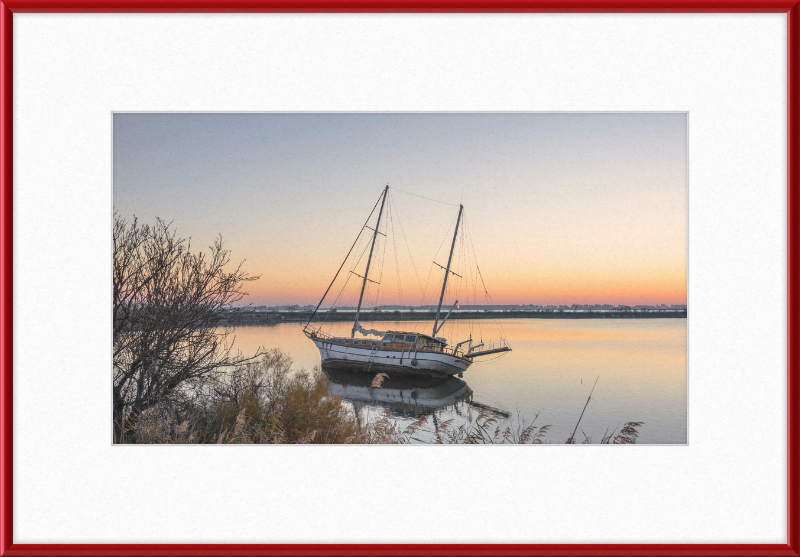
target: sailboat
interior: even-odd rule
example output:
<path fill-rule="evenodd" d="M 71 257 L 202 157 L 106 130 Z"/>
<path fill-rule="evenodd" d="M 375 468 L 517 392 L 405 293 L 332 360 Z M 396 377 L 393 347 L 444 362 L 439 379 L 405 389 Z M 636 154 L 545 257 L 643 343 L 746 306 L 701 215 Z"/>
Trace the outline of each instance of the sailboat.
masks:
<path fill-rule="evenodd" d="M 512 351 L 504 339 L 473 344 L 473 337 L 451 345 L 446 338 L 439 336 L 444 325 L 458 306 L 457 300 L 441 320 L 442 307 L 449 276 L 456 273 L 450 270 L 464 207 L 460 204 L 447 264 L 444 269 L 444 277 L 432 331 L 430 335 L 412 331 L 365 329 L 359 321 L 365 290 L 368 282 L 376 282 L 370 278 L 370 268 L 389 189 L 388 184 L 382 193 L 380 210 L 374 228 L 363 225 L 373 231 L 369 255 L 363 277 L 360 294 L 353 325 L 349 337 L 331 335 L 323 331 L 321 326 L 315 327 L 310 324 L 330 289 L 326 291 L 303 330 L 304 334 L 315 344 L 320 353 L 323 370 L 338 370 L 361 371 L 371 373 L 387 373 L 390 377 L 399 375 L 438 377 L 460 375 L 479 357 Z M 344 266 L 344 261 L 332 282 L 331 287 Z M 355 338 L 356 333 L 373 338 Z"/>

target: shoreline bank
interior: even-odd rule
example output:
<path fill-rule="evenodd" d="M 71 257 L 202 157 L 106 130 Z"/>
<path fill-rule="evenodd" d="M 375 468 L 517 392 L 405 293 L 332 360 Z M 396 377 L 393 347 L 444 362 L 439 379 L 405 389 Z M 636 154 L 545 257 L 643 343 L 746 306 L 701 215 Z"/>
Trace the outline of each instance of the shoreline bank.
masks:
<path fill-rule="evenodd" d="M 532 310 L 534 311 L 500 311 L 496 312 L 476 311 L 453 313 L 448 320 L 503 319 L 657 319 L 670 318 L 687 319 L 687 310 L 675 310 L 585 311 Z M 248 311 L 231 318 L 224 318 L 224 322 L 232 324 L 271 324 L 289 322 L 308 322 L 313 313 L 308 311 L 286 312 L 266 312 Z M 362 311 L 361 316 L 362 322 L 383 321 L 432 321 L 435 317 L 435 312 L 425 311 Z M 353 320 L 355 316 L 354 312 L 338 312 L 318 311 L 314 317 L 315 321 L 344 322 Z"/>

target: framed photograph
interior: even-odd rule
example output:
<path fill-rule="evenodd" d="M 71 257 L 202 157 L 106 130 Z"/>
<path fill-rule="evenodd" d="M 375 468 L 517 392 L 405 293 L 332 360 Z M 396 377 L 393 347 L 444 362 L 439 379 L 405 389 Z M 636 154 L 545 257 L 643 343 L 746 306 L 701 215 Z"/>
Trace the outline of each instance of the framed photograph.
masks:
<path fill-rule="evenodd" d="M 798 296 L 799 14 L 797 4 L 358 4 L 41 4 L 13 0 L 2 5 L 2 381 L 2 555 L 483 555 L 798 555 Z"/>

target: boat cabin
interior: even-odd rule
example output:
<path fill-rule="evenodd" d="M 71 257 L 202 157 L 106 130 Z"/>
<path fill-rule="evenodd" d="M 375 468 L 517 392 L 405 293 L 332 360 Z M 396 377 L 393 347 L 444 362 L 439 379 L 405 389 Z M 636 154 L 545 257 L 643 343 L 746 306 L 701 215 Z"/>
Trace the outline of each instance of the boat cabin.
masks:
<path fill-rule="evenodd" d="M 390 331 L 386 333 L 382 339 L 378 340 L 369 339 L 343 338 L 335 338 L 331 340 L 332 343 L 342 345 L 362 348 L 377 348 L 383 350 L 399 350 L 440 351 L 447 345 L 445 340 L 418 333 Z"/>
<path fill-rule="evenodd" d="M 447 343 L 442 339 L 437 339 L 430 336 L 418 333 L 390 331 L 386 333 L 381 341 L 381 345 L 387 348 L 422 350 L 440 351 Z"/>

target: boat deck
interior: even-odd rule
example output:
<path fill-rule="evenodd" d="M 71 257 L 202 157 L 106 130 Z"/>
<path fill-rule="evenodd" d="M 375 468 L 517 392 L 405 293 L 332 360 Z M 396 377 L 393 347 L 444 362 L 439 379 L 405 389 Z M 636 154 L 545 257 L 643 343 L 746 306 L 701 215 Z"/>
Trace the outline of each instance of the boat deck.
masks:
<path fill-rule="evenodd" d="M 322 331 L 318 328 L 306 327 L 303 332 L 312 340 L 320 340 L 325 344 L 364 349 L 377 349 L 383 351 L 433 353 L 447 354 L 460 358 L 469 358 L 463 350 L 447 347 L 446 341 L 438 340 L 423 333 L 402 331 L 389 331 L 390 334 L 416 337 L 417 341 L 387 341 L 380 339 L 360 339 L 332 336 Z"/>

